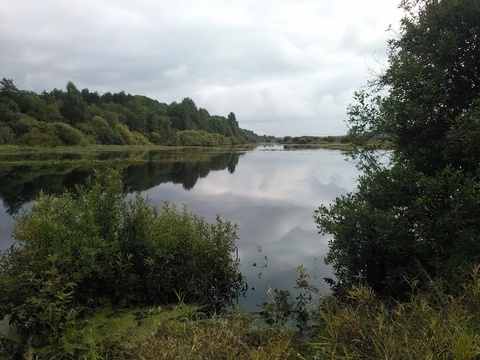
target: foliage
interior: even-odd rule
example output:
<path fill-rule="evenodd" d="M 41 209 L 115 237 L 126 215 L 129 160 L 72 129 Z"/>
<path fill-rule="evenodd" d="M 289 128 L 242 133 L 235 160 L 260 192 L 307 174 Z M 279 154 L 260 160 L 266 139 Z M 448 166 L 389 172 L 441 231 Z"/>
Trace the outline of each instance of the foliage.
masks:
<path fill-rule="evenodd" d="M 226 137 L 222 135 L 215 133 L 211 133 L 201 130 L 202 131 L 194 130 L 184 130 L 176 133 L 170 141 L 169 143 L 173 145 L 184 146 L 212 146 L 210 147 L 220 146 L 231 145 L 231 141 Z"/>
<path fill-rule="evenodd" d="M 407 1 L 405 6 L 406 14 L 401 24 L 402 37 L 390 41 L 389 67 L 379 80 L 380 85 L 392 87 L 385 102 L 389 130 L 396 144 L 401 150 L 403 157 L 410 160 L 422 171 L 433 171 L 451 163 L 451 158 L 442 158 L 452 150 L 445 146 L 445 137 L 460 118 L 471 122 L 476 117 L 470 117 L 480 93 L 480 52 L 478 45 L 480 34 L 480 3 L 476 0 L 450 1 Z M 463 166 L 462 162 L 451 165 Z"/>
<path fill-rule="evenodd" d="M 338 359 L 472 359 L 480 357 L 480 314 L 478 306 L 480 283 L 478 268 L 473 271 L 473 277 L 466 283 L 460 296 L 454 297 L 442 291 L 441 287 L 432 283 L 428 292 L 418 292 L 412 283 L 414 295 L 406 302 L 388 304 L 379 300 L 371 288 L 363 286 L 354 287 L 350 289 L 344 302 L 332 296 L 324 300 L 324 310 L 319 313 L 318 332 L 313 342 L 319 353 L 319 358 Z"/>
<path fill-rule="evenodd" d="M 235 257 L 236 226 L 217 217 L 215 224 L 209 224 L 202 218 L 188 212 L 185 207 L 178 213 L 175 205 L 166 203 L 160 208 L 151 206 L 140 194 L 126 202 L 121 179 L 117 172 L 105 171 L 90 178 L 85 186 L 78 186 L 75 193 L 67 191 L 58 197 L 41 194 L 30 210 L 24 212 L 18 219 L 13 235 L 21 246 L 13 247 L 4 254 L 0 261 L 0 317 L 9 316 L 10 322 L 16 326 L 25 341 L 30 337 L 32 345 L 48 343 L 62 335 L 64 329 L 84 314 L 107 301 L 115 305 L 132 306 L 176 303 L 180 297 L 184 302 L 200 304 L 207 311 L 220 310 L 233 302 L 243 288 L 243 279 L 238 270 L 239 261 Z"/>
<path fill-rule="evenodd" d="M 349 141 L 347 136 L 327 136 L 323 137 L 311 136 L 305 136 L 297 137 L 285 136 L 281 141 L 282 143 L 287 144 L 300 144 L 298 145 L 307 144 L 317 144 L 340 143 L 346 143 Z"/>
<path fill-rule="evenodd" d="M 192 305 L 180 304 L 170 307 L 141 307 L 134 309 L 114 308 L 108 303 L 96 309 L 89 315 L 70 324 L 56 342 L 40 348 L 28 347 L 23 353 L 31 357 L 36 356 L 40 358 L 105 359 L 208 359 L 289 359 L 298 354 L 294 334 L 285 328 L 260 330 L 254 328 L 248 317 L 242 314 L 215 315 L 207 318 L 199 307 Z"/>
<path fill-rule="evenodd" d="M 335 289 L 340 293 L 352 283 L 364 282 L 372 286 L 375 291 L 388 295 L 399 296 L 407 290 L 402 284 L 405 278 L 418 278 L 427 281 L 434 277 L 440 277 L 454 289 L 462 280 L 462 274 L 480 258 L 480 226 L 478 222 L 479 212 L 480 192 L 478 186 L 478 175 L 464 173 L 451 167 L 447 167 L 433 176 L 429 176 L 400 165 L 376 172 L 374 176 L 365 175 L 360 180 L 357 192 L 337 198 L 331 207 L 322 206 L 316 213 L 316 221 L 324 233 L 329 233 L 334 236 L 326 262 L 332 263 L 337 280 Z"/>
<path fill-rule="evenodd" d="M 383 296 L 405 297 L 408 290 L 404 278 L 419 279 L 424 285 L 434 278 L 439 278 L 449 284 L 450 291 L 456 291 L 468 272 L 469 267 L 480 260 L 478 205 L 480 201 L 480 178 L 478 137 L 480 120 L 480 76 L 480 52 L 477 44 L 480 36 L 480 2 L 475 0 L 457 1 L 453 0 L 435 1 L 402 1 L 406 14 L 402 21 L 400 35 L 389 41 L 389 67 L 371 83 L 369 92 L 362 91 L 355 94 L 356 103 L 349 107 L 350 137 L 357 147 L 354 156 L 364 173 L 359 179 L 357 192 L 336 199 L 331 207 L 322 206 L 314 213 L 320 232 L 333 234 L 327 261 L 332 262 L 336 279 L 330 281 L 337 293 L 345 295 L 353 284 L 363 281 Z M 393 149 L 387 156 L 389 160 L 382 159 L 383 152 L 377 150 L 380 142 L 388 142 Z"/>
<path fill-rule="evenodd" d="M 211 115 L 204 109 L 198 109 L 192 99 L 186 98 L 180 103 L 174 102 L 168 105 L 144 96 L 127 94 L 123 91 L 114 94 L 108 93 L 101 95 L 88 89 L 78 90 L 73 82 L 67 82 L 66 91 L 56 89 L 40 94 L 18 89 L 11 79 L 3 78 L 0 82 L 0 121 L 2 128 L 11 129 L 14 136 L 1 136 L 1 142 L 8 144 L 22 143 L 25 139 L 28 145 L 38 146 L 42 141 L 46 147 L 77 145 L 83 142 L 110 145 L 132 145 L 149 144 L 150 139 L 156 144 L 172 144 L 188 142 L 192 139 L 204 138 L 200 143 L 205 143 L 209 146 L 219 146 L 209 144 L 232 144 L 256 142 L 262 138 L 251 132 L 240 129 L 234 113 L 230 112 L 227 117 Z M 79 138 L 70 131 L 67 138 L 55 138 L 55 133 L 33 131 L 21 140 L 17 139 L 21 136 L 18 121 L 25 115 L 41 123 L 61 123 L 81 131 L 85 139 L 77 143 Z M 204 134 L 191 137 L 191 131 L 208 132 L 210 136 Z M 183 130 L 190 132 L 182 135 Z M 51 135 L 55 139 L 46 139 Z M 8 131 L 2 130 L 2 134 Z"/>
<path fill-rule="evenodd" d="M 54 125 L 56 132 L 57 136 L 61 142 L 65 145 L 70 146 L 82 145 L 85 141 L 83 133 L 77 129 L 70 126 L 70 125 L 63 123 L 56 123 Z"/>

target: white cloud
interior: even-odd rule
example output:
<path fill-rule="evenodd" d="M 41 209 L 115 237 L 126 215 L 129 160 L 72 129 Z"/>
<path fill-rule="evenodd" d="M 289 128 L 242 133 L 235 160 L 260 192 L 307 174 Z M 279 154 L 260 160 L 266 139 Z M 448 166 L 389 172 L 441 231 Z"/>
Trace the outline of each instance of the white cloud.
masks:
<path fill-rule="evenodd" d="M 163 73 L 164 76 L 170 78 L 180 78 L 184 77 L 187 73 L 187 68 L 185 64 L 181 64 L 175 67 L 166 69 Z"/>
<path fill-rule="evenodd" d="M 370 75 L 369 70 L 386 61 L 385 53 L 388 25 L 398 23 L 399 15 L 395 1 L 385 0 L 326 0 L 320 2 L 316 0 L 232 0 L 227 2 L 218 0 L 179 0 L 174 2 L 111 0 L 45 0 L 41 2 L 30 0 L 0 0 L 0 76 L 10 78 L 21 88 L 37 91 L 63 88 L 70 79 L 80 88 L 86 87 L 100 92 L 124 90 L 131 93 L 143 94 L 167 103 L 189 97 L 212 114 L 225 115 L 233 111 L 242 127 L 261 133 L 286 135 L 290 132 L 323 135 L 345 133 L 345 108 L 351 97 L 353 89 L 363 86 Z"/>

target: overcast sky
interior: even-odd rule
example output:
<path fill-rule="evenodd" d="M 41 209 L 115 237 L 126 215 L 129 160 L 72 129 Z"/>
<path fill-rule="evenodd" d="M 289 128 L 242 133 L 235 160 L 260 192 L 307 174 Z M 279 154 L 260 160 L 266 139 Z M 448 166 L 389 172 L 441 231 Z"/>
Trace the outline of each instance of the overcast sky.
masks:
<path fill-rule="evenodd" d="M 364 86 L 373 71 L 379 71 L 386 62 L 386 40 L 393 35 L 386 31 L 390 24 L 397 28 L 401 13 L 397 7 L 399 0 L 121 0 L 0 0 L 0 78 L 11 78 L 19 88 L 39 92 L 55 88 L 63 89 L 70 80 L 80 89 L 86 88 L 100 93 L 124 91 L 128 93 L 143 95 L 168 103 L 190 97 L 200 107 L 207 109 L 210 114 L 227 116 L 233 110 L 241 127 L 262 134 L 281 136 L 290 135 L 337 135 L 346 133 L 346 105 L 352 101 L 352 92 Z"/>

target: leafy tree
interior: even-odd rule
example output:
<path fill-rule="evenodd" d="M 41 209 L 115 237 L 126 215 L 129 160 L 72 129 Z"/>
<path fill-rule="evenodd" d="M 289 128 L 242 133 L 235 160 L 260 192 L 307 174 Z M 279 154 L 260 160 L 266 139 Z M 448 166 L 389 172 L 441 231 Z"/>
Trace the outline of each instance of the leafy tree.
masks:
<path fill-rule="evenodd" d="M 4 97 L 10 99 L 14 101 L 17 101 L 20 94 L 20 92 L 16 85 L 14 84 L 13 79 L 9 79 L 3 78 L 0 81 L 0 97 Z"/>
<path fill-rule="evenodd" d="M 84 121 L 85 109 L 86 106 L 84 102 L 81 93 L 71 81 L 67 83 L 66 89 L 67 91 L 63 98 L 63 104 L 61 110 L 62 114 L 68 122 L 72 125 L 74 125 Z"/>
<path fill-rule="evenodd" d="M 183 109 L 182 113 L 186 118 L 186 122 L 191 129 L 201 129 L 200 124 L 199 110 L 198 109 L 196 105 L 192 99 L 187 97 L 182 100 L 181 104 L 180 104 Z"/>
<path fill-rule="evenodd" d="M 99 105 L 101 101 L 101 98 L 98 92 L 96 91 L 94 92 L 90 92 L 88 88 L 86 88 L 81 90 L 81 93 L 83 101 L 87 104 L 92 104 Z"/>
<path fill-rule="evenodd" d="M 127 125 L 132 131 L 136 131 L 141 133 L 145 133 L 147 128 L 147 115 L 148 111 L 147 107 L 143 105 L 141 96 L 134 96 L 127 104 L 128 110 L 131 110 L 126 112 L 127 118 Z"/>
<path fill-rule="evenodd" d="M 210 118 L 210 114 L 209 113 L 206 109 L 202 108 L 200 108 L 199 111 L 199 119 L 200 129 L 205 130 L 207 129 L 208 123 L 208 119 Z"/>
<path fill-rule="evenodd" d="M 16 119 L 15 113 L 19 112 L 20 108 L 18 103 L 20 95 L 20 92 L 14 83 L 12 79 L 3 78 L 0 82 L 0 122 L 10 122 Z"/>
<path fill-rule="evenodd" d="M 208 121 L 207 126 L 207 131 L 214 133 L 217 133 L 228 137 L 233 135 L 232 132 L 230 125 L 227 123 L 227 119 L 223 117 L 219 116 L 211 116 Z"/>
<path fill-rule="evenodd" d="M 132 98 L 132 95 L 128 94 L 125 93 L 125 91 L 121 91 L 118 93 L 114 93 L 111 100 L 115 103 L 121 105 L 126 105 L 128 101 Z"/>
<path fill-rule="evenodd" d="M 356 94 L 357 104 L 350 109 L 352 128 L 354 134 L 366 136 L 367 140 L 373 136 L 382 137 L 394 142 L 396 149 L 396 155 L 422 169 L 431 172 L 451 162 L 445 155 L 451 151 L 446 145 L 445 139 L 448 133 L 463 120 L 472 119 L 471 115 L 475 108 L 480 89 L 480 52 L 478 48 L 480 6 L 477 0 L 453 1 L 406 1 L 402 4 L 406 14 L 401 23 L 401 36 L 389 40 L 389 67 L 372 84 L 371 90 L 388 89 L 388 97 L 362 92 Z"/>
<path fill-rule="evenodd" d="M 16 109 L 18 109 L 18 105 L 13 101 L 5 98 L 1 98 L 3 99 L 0 99 L 0 122 L 5 123 L 9 123 L 14 122 L 18 118 Z"/>
<path fill-rule="evenodd" d="M 480 232 L 478 206 L 480 202 L 480 173 L 478 136 L 480 129 L 480 50 L 478 46 L 480 37 L 480 2 L 476 0 L 457 1 L 453 0 L 432 1 L 416 0 L 401 3 L 406 15 L 402 19 L 400 36 L 389 41 L 389 66 L 370 86 L 370 92 L 363 91 L 355 94 L 356 104 L 349 107 L 350 137 L 358 145 L 355 155 L 364 174 L 360 178 L 357 192 L 336 199 L 331 207 L 321 206 L 314 216 L 321 232 L 334 234 L 326 261 L 333 264 L 336 280 L 331 280 L 333 286 L 340 293 L 354 283 L 364 281 L 385 295 L 402 296 L 407 289 L 402 286 L 405 278 L 416 278 L 426 281 L 437 276 L 446 281 L 452 289 L 457 289 L 463 275 L 470 271 L 469 266 L 480 260 Z M 387 142 L 394 148 L 389 156 L 390 164 L 378 157 L 384 153 L 377 150 L 379 142 Z"/>

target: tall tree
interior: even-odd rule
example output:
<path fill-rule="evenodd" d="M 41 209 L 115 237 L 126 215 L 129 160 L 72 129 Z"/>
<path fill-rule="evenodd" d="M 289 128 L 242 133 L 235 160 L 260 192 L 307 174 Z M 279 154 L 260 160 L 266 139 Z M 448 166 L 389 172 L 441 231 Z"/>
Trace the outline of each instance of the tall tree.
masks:
<path fill-rule="evenodd" d="M 356 155 L 364 172 L 359 181 L 358 191 L 335 200 L 331 207 L 321 206 L 314 217 L 322 232 L 334 234 L 326 261 L 333 264 L 336 279 L 332 280 L 335 289 L 339 291 L 358 281 L 365 281 L 384 294 L 398 296 L 406 290 L 401 285 L 406 277 L 426 280 L 438 276 L 448 281 L 453 287 L 469 269 L 469 265 L 480 261 L 480 225 L 478 221 L 480 197 L 480 147 L 477 142 L 480 131 L 480 0 L 408 0 L 401 3 L 406 14 L 401 22 L 400 35 L 389 41 L 389 65 L 385 72 L 370 84 L 370 92 L 360 92 L 355 95 L 357 103 L 349 107 L 350 134 L 359 147 Z M 393 147 L 390 166 L 384 166 L 368 146 L 372 141 L 387 140 Z"/>
<path fill-rule="evenodd" d="M 464 126 L 462 119 L 469 118 L 476 105 L 480 90 L 480 5 L 478 0 L 447 1 L 431 0 L 409 0 L 402 3 L 406 14 L 401 22 L 401 36 L 389 40 L 389 67 L 372 85 L 371 90 L 388 89 L 388 96 L 382 99 L 373 97 L 369 99 L 365 92 L 356 95 L 362 107 L 353 108 L 350 114 L 354 124 L 354 129 L 365 135 L 363 130 L 366 126 L 378 135 L 382 134 L 395 143 L 397 155 L 413 163 L 423 171 L 434 171 L 450 162 L 450 158 L 445 156 L 451 149 L 445 147 L 447 134 L 460 124 Z M 369 108 L 367 100 L 375 101 L 375 109 Z"/>
<path fill-rule="evenodd" d="M 64 94 L 62 107 L 61 112 L 65 119 L 72 125 L 79 123 L 84 121 L 84 116 L 86 105 L 83 100 L 81 93 L 74 84 L 73 82 L 69 81 L 66 86 L 67 92 Z"/>
<path fill-rule="evenodd" d="M 11 119 L 14 117 L 14 113 L 19 111 L 20 109 L 19 105 L 21 93 L 14 83 L 12 79 L 1 78 L 0 83 L 0 105 L 2 109 L 0 116 L 0 120 L 7 122 L 7 119 Z"/>

